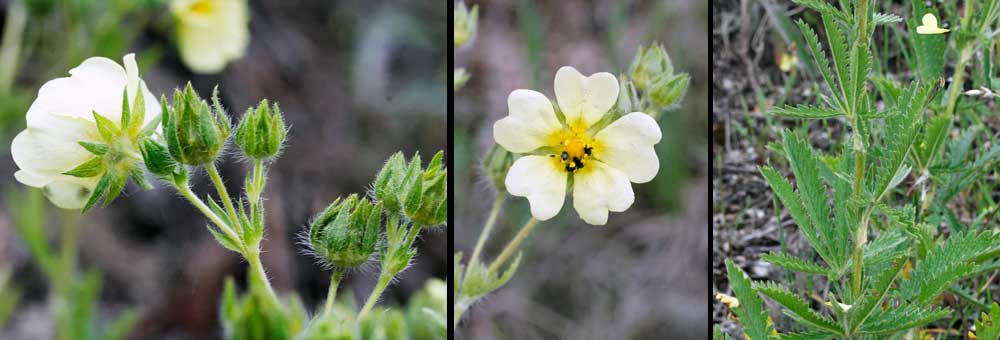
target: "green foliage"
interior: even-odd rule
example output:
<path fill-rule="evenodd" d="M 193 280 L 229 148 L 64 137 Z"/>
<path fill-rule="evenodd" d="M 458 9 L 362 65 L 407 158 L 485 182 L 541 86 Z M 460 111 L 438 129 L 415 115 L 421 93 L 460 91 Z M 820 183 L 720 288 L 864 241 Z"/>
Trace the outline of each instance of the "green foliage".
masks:
<path fill-rule="evenodd" d="M 1000 235 L 987 227 L 997 205 L 992 195 L 996 185 L 985 178 L 1000 155 L 995 136 L 982 136 L 984 126 L 976 115 L 979 104 L 955 104 L 963 82 L 964 66 L 986 42 L 1000 12 L 1000 1 L 964 2 L 962 19 L 946 17 L 959 12 L 952 6 L 941 12 L 915 0 L 908 4 L 907 26 L 910 34 L 913 80 L 902 83 L 878 72 L 887 68 L 873 57 L 872 38 L 876 25 L 892 26 L 903 20 L 893 15 L 876 13 L 878 6 L 870 0 L 840 1 L 839 5 L 817 0 L 794 1 L 818 12 L 826 40 L 825 50 L 815 29 L 802 18 L 797 22 L 825 88 L 814 104 L 785 105 L 769 111 L 774 116 L 811 120 L 830 120 L 845 125 L 843 137 L 833 136 L 829 147 L 818 149 L 811 146 L 807 127 L 780 133 L 781 141 L 772 143 L 770 150 L 786 159 L 791 179 L 780 170 L 781 162 L 772 161 L 758 170 L 811 248 L 804 253 L 764 253 L 760 259 L 807 278 L 805 288 L 798 281 L 753 283 L 728 259 L 726 264 L 732 289 L 740 304 L 733 311 L 747 334 L 754 339 L 768 337 L 770 327 L 758 293 L 779 304 L 794 333 L 781 335 L 781 339 L 878 338 L 899 338 L 925 327 L 956 328 L 956 319 L 937 325 L 960 309 L 963 316 L 974 310 L 991 309 L 975 326 L 993 340 L 999 334 L 991 328 L 999 307 L 984 304 L 989 298 L 981 276 L 1000 268 Z M 935 13 L 951 24 L 951 35 L 919 35 L 913 30 L 924 13 Z M 949 57 L 958 58 L 950 92 L 938 91 Z M 812 284 L 816 275 L 830 283 L 824 291 Z M 991 57 L 981 59 L 983 67 L 991 68 Z M 957 197 L 964 197 L 963 205 L 949 204 Z M 971 224 L 959 214 L 972 214 Z M 950 226 L 950 232 L 938 231 L 939 226 Z M 945 296 L 959 298 L 958 303 L 948 301 Z M 877 91 L 869 91 L 869 79 Z"/>
<path fill-rule="evenodd" d="M 989 314 L 982 312 L 980 320 L 975 321 L 975 338 L 985 340 L 995 340 L 1000 339 L 1000 306 L 995 301 L 990 307 Z"/>

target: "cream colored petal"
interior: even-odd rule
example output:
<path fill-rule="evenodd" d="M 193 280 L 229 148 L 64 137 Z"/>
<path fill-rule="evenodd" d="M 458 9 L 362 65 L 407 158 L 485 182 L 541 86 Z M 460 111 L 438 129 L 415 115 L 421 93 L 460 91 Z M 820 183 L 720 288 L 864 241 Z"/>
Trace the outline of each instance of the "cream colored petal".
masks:
<path fill-rule="evenodd" d="M 86 60 L 74 69 L 70 70 L 70 77 L 59 78 L 48 81 L 39 90 L 38 96 L 29 108 L 25 118 L 29 127 L 45 126 L 55 116 L 73 117 L 93 121 L 92 111 L 96 111 L 102 115 L 114 121 L 120 120 L 122 95 L 126 85 L 126 73 L 122 67 L 110 59 L 101 57 L 94 57 Z"/>
<path fill-rule="evenodd" d="M 526 197 L 529 201 L 533 217 L 542 221 L 550 219 L 560 211 L 566 196 L 567 174 L 559 168 L 557 163 L 548 157 L 531 155 L 522 157 L 516 160 L 509 170 L 505 182 L 508 192 L 515 196 Z"/>
<path fill-rule="evenodd" d="M 77 143 L 78 140 L 91 140 L 86 138 L 74 139 L 78 131 L 67 129 L 64 134 L 59 133 L 59 129 L 43 130 L 37 130 L 29 128 L 19 133 L 11 143 L 11 154 L 16 164 L 20 169 L 28 171 L 39 176 L 54 176 L 72 169 L 94 156 Z"/>
<path fill-rule="evenodd" d="M 628 177 L 622 172 L 600 162 L 595 161 L 587 163 L 587 167 L 574 174 L 573 205 L 582 219 L 586 222 L 593 225 L 606 225 L 609 211 L 620 212 L 624 211 L 630 207 L 634 200 L 634 195 Z"/>
<path fill-rule="evenodd" d="M 233 0 L 207 1 L 209 10 L 205 13 L 188 10 L 180 10 L 174 11 L 180 21 L 178 28 L 179 47 L 182 59 L 191 70 L 197 73 L 216 73 L 220 71 L 231 61 L 243 56 L 249 43 L 249 33 L 247 7 L 245 1 Z"/>
<path fill-rule="evenodd" d="M 15 179 L 19 182 L 26 185 L 39 188 L 43 187 L 53 181 L 54 176 L 49 176 L 36 173 L 26 170 L 19 170 L 14 173 Z"/>
<path fill-rule="evenodd" d="M 515 90 L 509 95 L 508 100 L 509 115 L 494 124 L 494 138 L 497 143 L 509 151 L 517 153 L 527 153 L 549 144 L 548 140 L 552 134 L 559 132 L 562 128 L 555 114 L 551 102 L 541 93 L 529 90 Z"/>
<path fill-rule="evenodd" d="M 138 68 L 136 62 L 134 53 L 129 53 L 123 57 L 123 64 L 126 71 L 126 75 L 127 97 L 131 107 L 134 103 L 136 94 L 140 85 L 140 80 Z"/>
<path fill-rule="evenodd" d="M 616 103 L 619 90 L 619 85 L 615 76 L 610 73 L 604 72 L 596 73 L 586 78 L 573 67 L 565 66 L 557 71 L 554 85 L 557 101 L 567 123 L 573 128 L 583 123 L 583 127 L 588 127 L 600 120 Z"/>
<path fill-rule="evenodd" d="M 82 209 L 94 189 L 96 182 L 89 182 L 70 180 L 62 178 L 54 181 L 43 187 L 43 193 L 55 206 L 65 209 Z"/>
<path fill-rule="evenodd" d="M 644 183 L 653 179 L 658 172 L 659 162 L 654 147 L 661 139 L 661 132 L 655 120 L 650 116 L 640 112 L 634 112 L 620 118 L 609 125 L 596 134 L 595 138 L 602 147 L 595 156 L 608 165 L 624 172 L 630 181 L 638 183 Z"/>

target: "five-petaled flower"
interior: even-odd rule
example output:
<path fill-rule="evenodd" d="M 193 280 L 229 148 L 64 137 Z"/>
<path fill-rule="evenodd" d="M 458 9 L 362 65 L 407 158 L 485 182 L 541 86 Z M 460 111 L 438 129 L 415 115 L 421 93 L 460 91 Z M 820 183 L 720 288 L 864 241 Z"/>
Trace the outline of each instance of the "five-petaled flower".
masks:
<path fill-rule="evenodd" d="M 246 0 L 174 0 L 171 4 L 171 10 L 177 21 L 177 33 L 178 45 L 183 62 L 195 73 L 218 73 L 231 61 L 243 56 L 249 43 L 248 10 Z"/>
<path fill-rule="evenodd" d="M 647 114 L 640 112 L 629 113 L 608 124 L 609 119 L 604 119 L 615 104 L 619 93 L 619 83 L 613 74 L 602 72 L 585 77 L 574 68 L 566 66 L 559 69 L 555 77 L 554 88 L 561 117 L 557 115 L 551 102 L 540 92 L 520 89 L 513 91 L 508 98 L 509 115 L 494 124 L 494 140 L 510 152 L 527 154 L 513 162 L 505 180 L 505 186 L 512 195 L 526 197 L 530 203 L 532 215 L 538 220 L 548 220 L 561 210 L 567 191 L 567 183 L 571 182 L 574 207 L 585 222 L 595 225 L 605 225 L 609 211 L 622 212 L 629 208 L 635 199 L 630 182 L 643 183 L 652 180 L 658 171 L 659 162 L 653 146 L 661 140 L 661 133 L 656 121 Z"/>
<path fill-rule="evenodd" d="M 139 77 L 134 54 L 124 56 L 124 68 L 108 58 L 98 57 L 89 58 L 70 71 L 70 77 L 59 78 L 48 81 L 39 90 L 38 96 L 31 105 L 26 115 L 27 128 L 19 133 L 11 143 L 12 157 L 19 168 L 14 177 L 25 185 L 41 188 L 52 203 L 64 209 L 79 209 L 83 207 L 97 184 L 100 177 L 79 177 L 64 174 L 95 156 L 79 143 L 101 141 L 102 137 L 95 122 L 95 113 L 116 122 L 122 118 L 123 92 L 127 93 L 130 107 L 134 102 L 138 91 L 142 91 L 145 110 L 143 125 L 157 119 L 160 113 L 159 103 Z"/>

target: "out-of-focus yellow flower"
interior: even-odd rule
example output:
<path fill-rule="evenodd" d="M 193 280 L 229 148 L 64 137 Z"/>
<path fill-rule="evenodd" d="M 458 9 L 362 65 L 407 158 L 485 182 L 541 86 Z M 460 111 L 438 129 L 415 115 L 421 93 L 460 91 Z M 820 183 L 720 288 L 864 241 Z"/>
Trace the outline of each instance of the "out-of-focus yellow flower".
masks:
<path fill-rule="evenodd" d="M 171 4 L 171 10 L 176 20 L 176 35 L 182 60 L 194 73 L 218 73 L 230 62 L 243 56 L 249 43 L 248 12 L 246 0 L 174 0 Z"/>
<path fill-rule="evenodd" d="M 740 305 L 738 298 L 721 293 L 717 293 L 715 298 L 725 305 L 727 308 L 732 309 L 738 308 Z"/>
<path fill-rule="evenodd" d="M 778 65 L 780 70 L 784 72 L 790 72 L 798 63 L 797 56 L 793 53 L 781 53 L 779 59 L 779 63 Z"/>

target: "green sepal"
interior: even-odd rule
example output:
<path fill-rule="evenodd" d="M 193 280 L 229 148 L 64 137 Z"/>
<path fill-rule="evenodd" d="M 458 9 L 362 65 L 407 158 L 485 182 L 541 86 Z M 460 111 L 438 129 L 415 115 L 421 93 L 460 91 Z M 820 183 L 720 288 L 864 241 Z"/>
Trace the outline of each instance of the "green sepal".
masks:
<path fill-rule="evenodd" d="M 135 137 L 138 136 L 143 127 L 143 125 L 145 118 L 145 103 L 141 88 L 135 96 L 133 107 L 131 111 L 131 119 L 127 124 L 123 123 L 122 125 L 126 130 L 129 136 Z"/>
<path fill-rule="evenodd" d="M 129 171 L 129 177 L 136 185 L 145 190 L 150 190 L 154 188 L 153 186 L 147 179 L 144 172 L 139 168 L 134 168 Z"/>
<path fill-rule="evenodd" d="M 102 137 L 106 141 L 111 141 L 120 131 L 113 121 L 101 115 L 95 111 L 92 111 L 92 114 L 95 120 L 97 128 Z"/>
<path fill-rule="evenodd" d="M 105 171 L 105 165 L 101 157 L 93 157 L 87 161 L 68 171 L 61 173 L 65 175 L 82 178 L 87 178 L 97 176 Z"/>
<path fill-rule="evenodd" d="M 84 141 L 80 141 L 77 143 L 85 149 L 93 154 L 98 156 L 102 156 L 106 154 L 109 149 L 109 145 L 102 143 L 96 143 Z"/>
<path fill-rule="evenodd" d="M 240 247 L 238 242 L 234 240 L 228 235 L 222 232 L 215 227 L 210 224 L 205 226 L 218 243 L 225 248 L 238 253 L 242 253 L 241 247 Z"/>
<path fill-rule="evenodd" d="M 131 109 L 129 105 L 127 87 L 123 89 L 122 102 L 122 110 L 120 120 L 120 125 L 123 129 L 129 126 L 131 121 Z"/>
<path fill-rule="evenodd" d="M 116 174 L 111 176 L 111 180 L 109 184 L 108 191 L 103 203 L 103 206 L 107 206 L 123 191 L 128 179 L 127 174 Z M 112 174 L 109 171 L 108 174 Z"/>
<path fill-rule="evenodd" d="M 113 175 L 109 173 L 105 173 L 100 180 L 99 180 L 84 207 L 82 208 L 81 213 L 86 213 L 103 195 L 107 190 L 112 180 Z"/>

